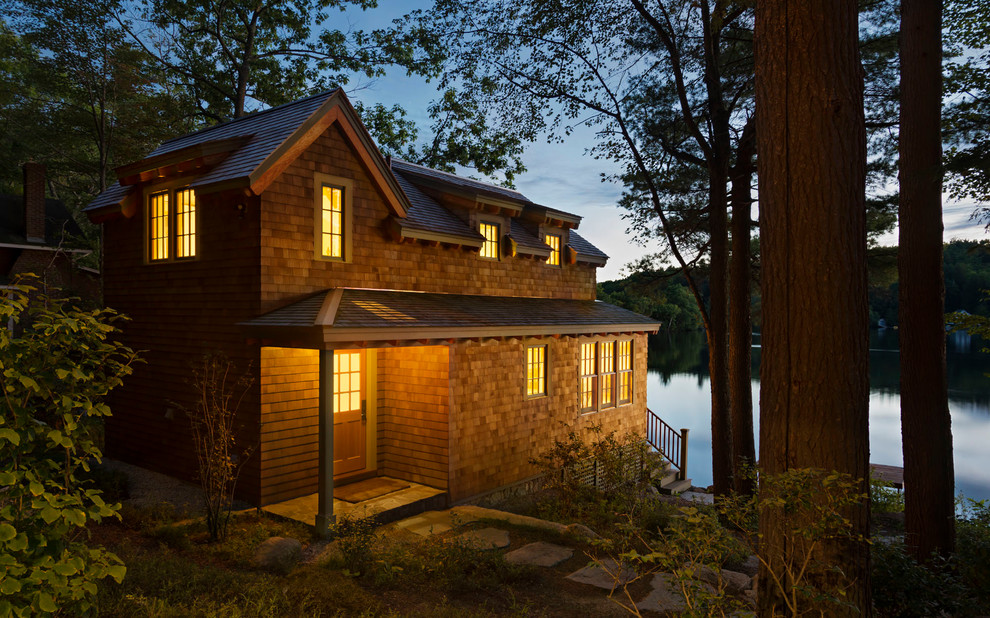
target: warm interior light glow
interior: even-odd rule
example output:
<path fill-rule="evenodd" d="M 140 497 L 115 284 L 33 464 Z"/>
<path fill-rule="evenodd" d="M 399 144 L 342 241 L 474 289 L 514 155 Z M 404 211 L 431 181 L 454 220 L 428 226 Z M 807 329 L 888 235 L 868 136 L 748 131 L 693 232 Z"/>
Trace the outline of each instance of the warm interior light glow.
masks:
<path fill-rule="evenodd" d="M 614 387 L 615 381 L 614 355 L 615 345 L 615 341 L 606 341 L 600 343 L 600 352 L 601 402 L 603 407 L 610 407 L 615 405 L 615 391 Z"/>
<path fill-rule="evenodd" d="M 479 225 L 479 231 L 485 239 L 480 252 L 481 257 L 489 259 L 498 259 L 499 255 L 499 225 L 491 223 L 481 222 Z"/>
<path fill-rule="evenodd" d="M 617 342 L 617 353 L 616 360 L 619 384 L 619 390 L 618 397 L 619 403 L 626 403 L 631 402 L 632 396 L 632 356 L 631 352 L 632 344 L 631 340 L 621 340 Z"/>
<path fill-rule="evenodd" d="M 527 396 L 531 397 L 543 395 L 547 395 L 546 380 L 546 345 L 530 346 L 526 347 L 527 355 Z"/>
<path fill-rule="evenodd" d="M 561 236 L 553 234 L 546 234 L 544 238 L 546 244 L 550 246 L 551 252 L 547 260 L 547 264 L 553 266 L 561 266 Z"/>
<path fill-rule="evenodd" d="M 176 253 L 176 258 L 184 258 L 195 257 L 196 253 L 196 206 L 194 189 L 183 189 L 176 192 L 176 232 L 177 236 Z"/>
<path fill-rule="evenodd" d="M 150 259 L 154 261 L 168 259 L 169 255 L 169 194 L 167 190 L 149 195 L 149 226 L 150 236 L 149 241 Z"/>
<path fill-rule="evenodd" d="M 360 410 L 361 404 L 361 371 L 360 352 L 335 351 L 333 357 L 333 407 L 334 413 L 346 412 Z"/>
<path fill-rule="evenodd" d="M 581 347 L 580 370 L 581 373 L 579 389 L 580 399 L 580 407 L 582 411 L 595 409 L 597 396 L 597 377 L 596 373 L 597 367 L 597 343 L 582 343 Z"/>
<path fill-rule="evenodd" d="M 323 184 L 322 233 L 322 255 L 335 258 L 343 258 L 344 237 L 343 222 L 344 217 L 343 208 L 343 188 Z"/>

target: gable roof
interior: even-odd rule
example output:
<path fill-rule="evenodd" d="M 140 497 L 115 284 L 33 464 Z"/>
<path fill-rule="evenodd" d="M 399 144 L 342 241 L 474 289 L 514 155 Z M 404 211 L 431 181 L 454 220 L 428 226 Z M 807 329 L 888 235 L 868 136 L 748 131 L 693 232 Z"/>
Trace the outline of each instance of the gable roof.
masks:
<path fill-rule="evenodd" d="M 313 143 L 327 128 L 336 123 L 352 144 L 366 170 L 377 183 L 394 213 L 405 216 L 409 203 L 388 166 L 342 90 L 337 89 L 242 117 L 164 142 L 142 160 L 117 169 L 118 181 L 89 205 L 86 210 L 91 219 L 101 220 L 119 210 L 141 182 L 167 174 L 193 170 L 201 172 L 192 178 L 190 186 L 202 191 L 243 188 L 258 196 L 296 157 Z"/>
<path fill-rule="evenodd" d="M 68 209 L 62 201 L 50 198 L 45 198 L 45 241 L 43 246 L 54 247 L 67 243 L 70 247 L 75 245 L 70 242 L 72 237 L 80 238 L 83 234 L 81 229 L 70 213 Z M 0 194 L 0 244 L 33 245 L 39 243 L 28 241 L 25 231 L 23 195 Z"/>
<path fill-rule="evenodd" d="M 290 305 L 240 324 L 250 335 L 266 338 L 304 340 L 310 344 L 327 344 L 335 342 L 406 341 L 429 339 L 571 335 L 626 332 L 658 332 L 660 322 L 602 301 L 430 293 L 408 291 L 337 288 L 322 291 Z"/>

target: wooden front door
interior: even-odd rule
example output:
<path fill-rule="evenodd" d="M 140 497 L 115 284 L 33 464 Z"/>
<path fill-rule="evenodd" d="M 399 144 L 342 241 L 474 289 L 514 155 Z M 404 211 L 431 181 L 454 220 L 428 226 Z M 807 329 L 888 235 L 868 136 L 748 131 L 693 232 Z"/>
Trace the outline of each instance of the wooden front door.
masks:
<path fill-rule="evenodd" d="M 366 466 L 366 378 L 364 368 L 364 351 L 335 351 L 333 365 L 334 455 L 334 476 L 341 475 L 363 470 Z"/>

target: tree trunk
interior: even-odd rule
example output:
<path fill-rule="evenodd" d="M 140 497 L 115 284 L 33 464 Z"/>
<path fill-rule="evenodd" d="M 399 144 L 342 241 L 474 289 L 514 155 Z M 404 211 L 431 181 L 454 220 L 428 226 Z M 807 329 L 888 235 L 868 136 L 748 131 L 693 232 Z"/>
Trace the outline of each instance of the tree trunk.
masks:
<path fill-rule="evenodd" d="M 941 3 L 937 0 L 903 0 L 901 7 L 901 88 L 900 133 L 899 293 L 901 410 L 905 487 L 905 523 L 907 544 L 918 560 L 929 561 L 934 551 L 947 557 L 954 549 L 954 484 L 951 425 L 947 399 L 941 193 Z"/>
<path fill-rule="evenodd" d="M 713 173 L 711 177 L 709 225 L 710 233 L 710 327 L 707 332 L 712 410 L 713 483 L 715 495 L 726 495 L 733 490 L 732 467 L 733 460 L 729 389 L 727 291 L 728 261 L 727 217 L 727 198 L 726 189 L 727 175 L 727 162 L 721 175 Z"/>
<path fill-rule="evenodd" d="M 755 43 L 761 230 L 763 325 L 762 338 L 760 447 L 761 479 L 792 469 L 813 468 L 850 474 L 866 493 L 869 470 L 868 413 L 869 394 L 865 206 L 865 138 L 862 69 L 858 58 L 857 2 L 806 3 L 802 0 L 762 0 L 757 4 Z M 781 561 L 793 559 L 806 543 L 795 537 L 794 529 L 809 526 L 808 516 L 762 503 L 760 516 L 761 554 L 758 612 L 761 617 L 785 612 L 785 597 L 795 581 L 782 572 Z M 866 543 L 826 537 L 814 539 L 813 556 L 845 576 L 844 605 L 819 606 L 809 599 L 803 609 L 832 616 L 871 614 L 869 552 Z M 869 505 L 864 502 L 844 513 L 856 534 L 869 535 Z M 834 594 L 841 581 L 818 581 Z M 782 588 L 775 586 L 771 572 L 783 578 Z"/>
<path fill-rule="evenodd" d="M 747 495 L 754 493 L 753 476 L 746 471 L 756 464 L 755 452 L 751 385 L 752 363 L 752 336 L 750 270 L 751 185 L 755 168 L 753 162 L 755 151 L 755 124 L 751 121 L 745 125 L 737 150 L 737 160 L 731 176 L 732 187 L 731 198 L 732 217 L 731 254 L 729 285 L 729 394 L 731 402 L 731 427 L 733 446 L 733 475 L 735 492 Z"/>

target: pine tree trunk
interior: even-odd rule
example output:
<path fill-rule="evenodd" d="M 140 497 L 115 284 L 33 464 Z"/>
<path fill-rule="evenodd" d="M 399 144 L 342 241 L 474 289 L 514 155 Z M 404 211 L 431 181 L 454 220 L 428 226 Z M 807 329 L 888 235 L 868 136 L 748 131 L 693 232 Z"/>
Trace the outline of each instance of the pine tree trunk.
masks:
<path fill-rule="evenodd" d="M 726 187 L 728 166 L 727 157 L 720 175 L 713 172 L 711 179 L 709 224 L 710 236 L 710 327 L 707 332 L 712 410 L 713 485 L 716 495 L 726 495 L 734 489 L 733 473 L 732 434 L 729 389 L 728 319 L 727 309 L 728 271 L 727 198 Z"/>
<path fill-rule="evenodd" d="M 729 290 L 729 389 L 731 404 L 731 427 L 733 443 L 733 474 L 735 491 L 740 494 L 750 495 L 754 489 L 753 479 L 746 470 L 755 465 L 755 454 L 751 381 L 752 373 L 752 343 L 750 247 L 751 208 L 752 202 L 751 185 L 755 168 L 753 161 L 755 153 L 755 125 L 750 121 L 745 127 L 737 149 L 737 161 L 731 176 L 732 190 L 731 194 L 732 224 Z"/>
<path fill-rule="evenodd" d="M 905 524 L 907 545 L 919 560 L 928 561 L 934 552 L 947 556 L 954 548 L 954 484 L 951 424 L 947 398 L 944 316 L 944 291 L 941 194 L 941 3 L 937 0 L 902 0 L 900 137 L 899 290 L 901 409 L 905 487 Z"/>
<path fill-rule="evenodd" d="M 863 74 L 858 55 L 857 2 L 808 3 L 803 0 L 761 0 L 757 5 L 755 43 L 761 231 L 763 326 L 762 331 L 760 449 L 761 477 L 799 468 L 814 468 L 848 474 L 857 479 L 865 494 L 869 472 L 868 412 L 869 394 L 865 206 L 865 170 L 866 148 L 863 100 Z M 760 513 L 761 557 L 773 563 L 760 566 L 758 612 L 761 617 L 785 611 L 784 595 L 790 588 L 785 576 L 784 591 L 774 585 L 769 571 L 782 575 L 777 560 L 793 556 L 801 545 L 789 530 L 807 523 L 797 514 L 763 504 Z M 821 537 L 814 548 L 815 557 L 841 571 L 848 580 L 844 599 L 850 605 L 805 606 L 832 616 L 871 614 L 869 552 L 866 543 Z M 869 535 L 869 504 L 862 503 L 846 512 L 855 534 Z"/>

